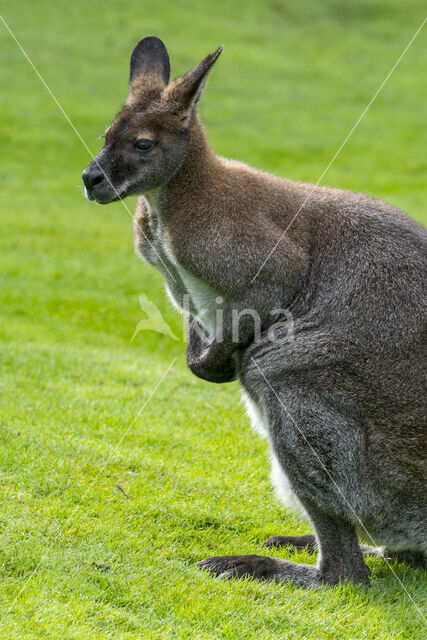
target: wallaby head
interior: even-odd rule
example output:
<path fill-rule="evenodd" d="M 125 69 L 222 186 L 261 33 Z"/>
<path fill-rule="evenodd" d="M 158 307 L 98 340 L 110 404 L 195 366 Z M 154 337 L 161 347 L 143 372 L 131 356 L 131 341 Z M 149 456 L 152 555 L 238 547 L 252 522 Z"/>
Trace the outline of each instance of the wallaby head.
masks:
<path fill-rule="evenodd" d="M 197 103 L 210 70 L 222 51 L 221 46 L 184 75 L 169 83 L 170 65 L 167 49 L 161 40 L 153 36 L 147 36 L 138 43 L 131 55 L 129 89 L 127 101 L 113 123 L 106 130 L 104 147 L 82 174 L 87 198 L 105 204 L 132 195 L 145 193 L 171 179 L 181 167 L 187 154 L 190 131 Z"/>

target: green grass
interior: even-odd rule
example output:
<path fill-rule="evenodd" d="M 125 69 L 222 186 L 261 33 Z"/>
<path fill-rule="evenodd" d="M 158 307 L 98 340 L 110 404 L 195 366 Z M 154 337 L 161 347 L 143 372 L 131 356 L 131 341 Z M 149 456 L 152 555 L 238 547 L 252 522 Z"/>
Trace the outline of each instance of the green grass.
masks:
<path fill-rule="evenodd" d="M 309 527 L 279 505 L 270 487 L 267 446 L 252 433 L 239 400 L 238 385 L 212 386 L 193 378 L 186 369 L 182 345 L 153 332 L 143 332 L 129 342 L 141 315 L 137 297 L 141 291 L 154 301 L 177 333 L 182 324 L 164 295 L 160 276 L 133 256 L 130 216 L 121 203 L 101 208 L 81 198 L 80 172 L 90 159 L 87 152 L 8 33 L 0 23 L 1 78 L 0 183 L 1 216 L 0 291 L 1 316 L 0 477 L 1 505 L 0 530 L 0 639 L 6 639 L 258 639 L 424 639 L 422 619 L 387 564 L 371 559 L 372 589 L 344 586 L 316 591 L 271 584 L 217 581 L 195 567 L 196 561 L 212 554 L 261 553 L 260 542 L 271 534 L 308 532 Z M 200 107 L 211 142 L 217 151 L 291 178 L 315 182 L 424 18 L 422 1 L 325 0 L 321 2 L 234 0 L 173 2 L 12 0 L 1 3 L 1 12 L 92 151 L 99 149 L 97 138 L 125 98 L 128 60 L 134 42 L 149 32 L 165 38 L 176 76 L 222 43 L 226 45 Z M 417 220 L 425 220 L 426 33 L 423 29 L 321 183 L 369 192 L 407 210 Z M 420 608 L 426 605 L 426 581 L 422 573 L 394 563 L 397 578 Z M 174 358 L 173 368 L 149 397 Z M 300 552 L 298 560 L 315 562 Z"/>

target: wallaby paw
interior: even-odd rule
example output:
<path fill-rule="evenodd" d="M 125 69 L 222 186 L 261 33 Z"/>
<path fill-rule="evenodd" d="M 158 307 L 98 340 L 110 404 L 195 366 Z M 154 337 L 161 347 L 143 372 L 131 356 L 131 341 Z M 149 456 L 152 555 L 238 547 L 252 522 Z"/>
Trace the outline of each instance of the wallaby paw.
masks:
<path fill-rule="evenodd" d="M 188 366 L 192 373 L 198 377 L 206 381 L 214 383 L 222 383 L 233 382 L 236 378 L 236 370 L 232 367 L 225 367 L 220 370 L 210 370 L 203 367 L 197 360 L 193 362 L 188 362 Z"/>
<path fill-rule="evenodd" d="M 247 577 L 251 577 L 258 580 L 273 580 L 277 572 L 277 561 L 273 558 L 255 555 L 243 555 L 241 556 L 225 556 L 211 557 L 197 563 L 199 567 L 212 573 L 222 579 L 229 579 Z"/>
<path fill-rule="evenodd" d="M 263 542 L 262 546 L 270 549 L 276 547 L 288 547 L 290 551 L 303 550 L 313 553 L 317 550 L 316 540 L 314 535 L 306 535 L 302 536 L 272 536 L 268 538 Z"/>

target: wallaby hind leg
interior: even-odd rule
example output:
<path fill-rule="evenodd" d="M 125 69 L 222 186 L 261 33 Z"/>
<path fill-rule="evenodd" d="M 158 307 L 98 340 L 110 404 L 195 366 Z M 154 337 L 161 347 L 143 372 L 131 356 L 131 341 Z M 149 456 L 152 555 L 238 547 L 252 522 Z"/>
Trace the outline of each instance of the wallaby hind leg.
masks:
<path fill-rule="evenodd" d="M 314 525 L 319 552 L 318 568 L 320 580 L 325 583 L 333 585 L 345 579 L 357 584 L 369 584 L 369 571 L 366 565 L 355 528 L 352 524 L 338 517 L 322 512 L 315 504 L 305 501 L 304 506 Z"/>
<path fill-rule="evenodd" d="M 317 566 L 300 564 L 276 558 L 255 555 L 241 556 L 225 556 L 211 557 L 198 563 L 199 567 L 212 573 L 222 578 L 231 578 L 250 577 L 261 580 L 272 580 L 278 582 L 291 582 L 303 586 L 320 586 L 324 584 L 336 585 L 340 580 L 346 579 L 359 584 L 369 584 L 368 570 L 363 557 L 356 533 L 352 525 L 340 520 L 334 519 L 319 512 L 312 506 L 305 505 L 315 527 L 321 552 Z"/>
<path fill-rule="evenodd" d="M 272 536 L 268 538 L 263 542 L 262 546 L 270 549 L 276 547 L 286 547 L 291 551 L 303 550 L 309 553 L 314 553 L 318 550 L 318 546 L 315 535 L 310 534 L 309 535 L 295 536 Z M 390 557 L 390 554 L 386 551 L 384 547 L 376 547 L 362 544 L 360 545 L 363 555 L 368 555 L 384 557 Z M 402 561 L 407 561 L 402 558 Z M 417 565 L 422 567 L 422 564 Z"/>

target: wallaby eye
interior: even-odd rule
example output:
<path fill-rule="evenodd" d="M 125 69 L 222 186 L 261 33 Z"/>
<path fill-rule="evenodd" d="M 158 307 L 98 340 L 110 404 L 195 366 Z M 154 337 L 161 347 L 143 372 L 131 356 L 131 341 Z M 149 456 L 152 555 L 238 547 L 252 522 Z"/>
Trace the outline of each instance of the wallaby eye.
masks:
<path fill-rule="evenodd" d="M 135 143 L 135 147 L 140 151 L 146 153 L 150 151 L 151 151 L 155 144 L 152 140 L 143 138 L 138 140 Z"/>

